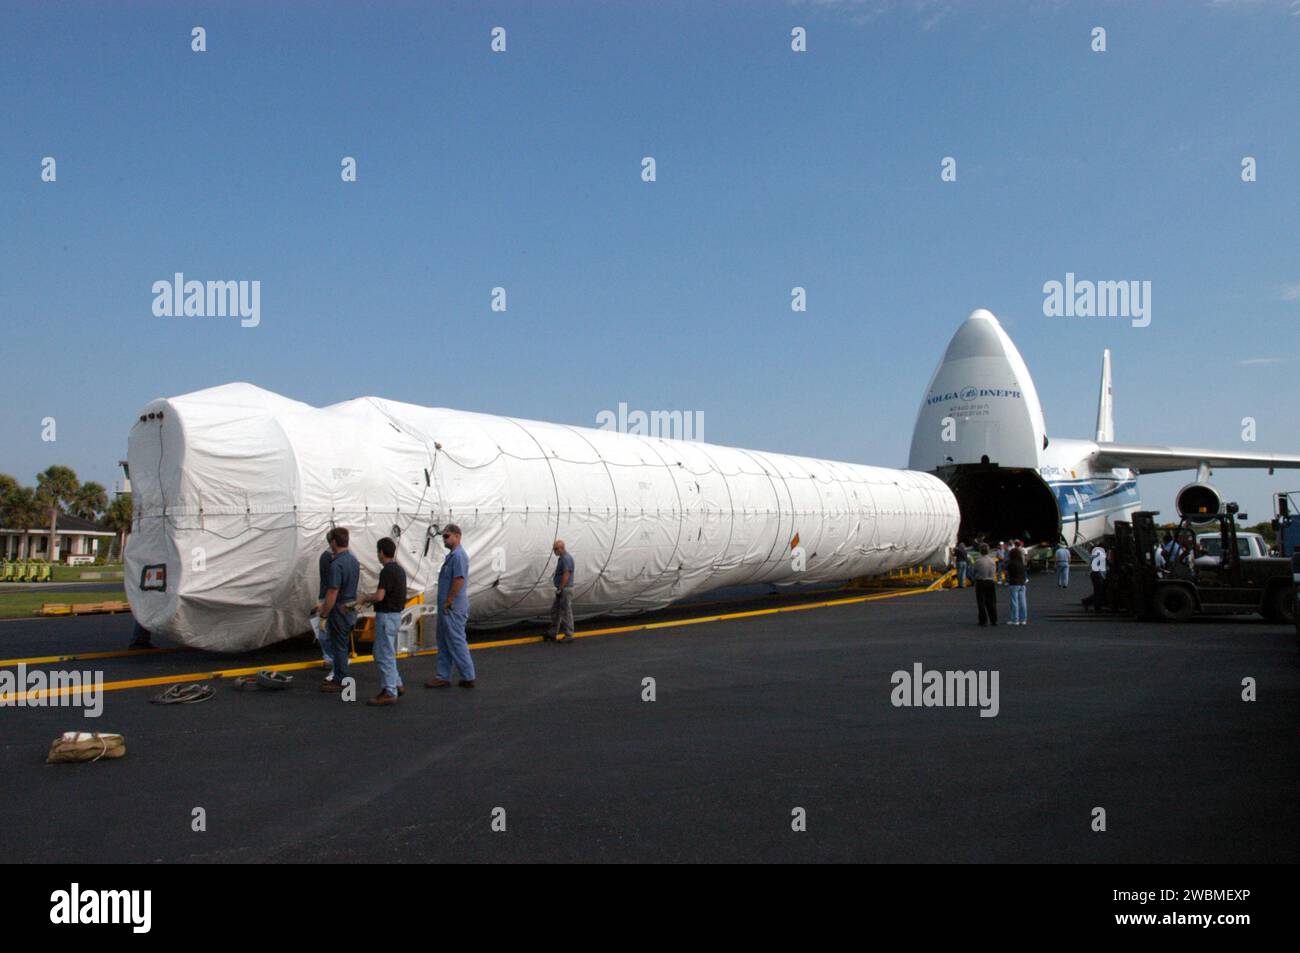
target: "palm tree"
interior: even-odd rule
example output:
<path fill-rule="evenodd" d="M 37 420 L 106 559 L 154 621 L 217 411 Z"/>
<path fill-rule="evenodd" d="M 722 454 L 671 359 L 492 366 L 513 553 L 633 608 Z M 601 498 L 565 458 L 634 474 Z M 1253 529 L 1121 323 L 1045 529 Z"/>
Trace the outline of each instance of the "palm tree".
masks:
<path fill-rule="evenodd" d="M 10 475 L 0 473 L 0 527 L 15 528 L 10 517 L 9 510 L 11 499 L 18 490 L 20 486 L 15 478 Z M 6 550 L 4 554 L 7 559 L 7 540 L 6 543 Z"/>
<path fill-rule="evenodd" d="M 43 511 L 32 488 L 19 485 L 6 496 L 4 504 L 5 515 L 4 520 L 8 527 L 22 531 L 18 559 L 27 559 L 30 551 L 30 530 L 39 523 Z"/>
<path fill-rule="evenodd" d="M 108 508 L 108 500 L 105 488 L 97 482 L 91 481 L 81 484 L 71 503 L 71 514 L 93 522 Z"/>
<path fill-rule="evenodd" d="M 76 497 L 80 484 L 75 472 L 68 466 L 52 465 L 37 476 L 37 497 L 42 506 L 48 512 L 50 520 L 50 539 L 48 557 L 51 563 L 57 562 L 58 548 L 57 524 L 61 510 Z"/>
<path fill-rule="evenodd" d="M 125 493 L 116 496 L 108 507 L 105 516 L 106 525 L 118 533 L 119 544 L 118 551 L 119 558 L 124 558 L 126 538 L 132 528 L 133 508 L 131 494 Z"/>

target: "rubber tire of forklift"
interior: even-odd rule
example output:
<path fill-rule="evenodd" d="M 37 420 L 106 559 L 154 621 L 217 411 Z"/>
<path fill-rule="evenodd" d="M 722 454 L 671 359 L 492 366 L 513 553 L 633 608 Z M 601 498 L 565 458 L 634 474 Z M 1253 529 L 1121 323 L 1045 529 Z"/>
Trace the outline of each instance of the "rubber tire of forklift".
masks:
<path fill-rule="evenodd" d="M 1164 585 L 1157 588 L 1153 597 L 1154 610 L 1161 620 L 1169 622 L 1186 622 L 1195 612 L 1195 601 L 1186 587 L 1179 585 Z"/>
<path fill-rule="evenodd" d="M 1290 586 L 1277 586 L 1267 595 L 1265 605 L 1261 613 L 1268 621 L 1289 625 L 1295 623 L 1295 596 Z"/>

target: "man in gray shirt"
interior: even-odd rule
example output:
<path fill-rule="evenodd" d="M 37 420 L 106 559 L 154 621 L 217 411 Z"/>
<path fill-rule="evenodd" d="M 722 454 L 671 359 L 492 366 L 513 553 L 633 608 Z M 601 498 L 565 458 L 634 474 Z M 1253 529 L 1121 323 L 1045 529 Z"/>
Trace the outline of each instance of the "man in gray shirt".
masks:
<path fill-rule="evenodd" d="M 1063 539 L 1059 544 L 1055 552 L 1055 556 L 1057 569 L 1057 583 L 1060 588 L 1068 588 L 1069 578 L 1070 551 Z"/>
<path fill-rule="evenodd" d="M 556 567 L 553 579 L 556 591 L 555 598 L 551 611 L 551 628 L 544 640 L 568 643 L 574 639 L 574 625 L 572 605 L 573 595 L 574 563 L 573 557 L 568 554 L 564 540 L 556 540 L 553 546 L 553 553 L 556 557 Z M 562 630 L 563 637 L 557 638 Z"/>

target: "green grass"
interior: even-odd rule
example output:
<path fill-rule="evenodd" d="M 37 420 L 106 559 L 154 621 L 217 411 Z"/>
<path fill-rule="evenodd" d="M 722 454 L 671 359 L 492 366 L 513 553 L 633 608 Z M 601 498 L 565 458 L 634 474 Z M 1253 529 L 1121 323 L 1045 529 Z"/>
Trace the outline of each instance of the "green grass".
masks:
<path fill-rule="evenodd" d="M 125 601 L 125 594 L 121 590 L 111 591 L 44 592 L 38 589 L 33 591 L 6 591 L 0 588 L 0 619 L 32 617 L 45 603 L 78 604 L 117 601 Z"/>
<path fill-rule="evenodd" d="M 82 580 L 82 574 L 87 572 L 94 573 L 100 573 L 100 579 L 108 578 L 107 574 L 113 573 L 118 574 L 122 573 L 123 567 L 121 562 L 98 565 L 68 566 L 62 563 L 54 565 L 52 582 L 77 582 Z"/>

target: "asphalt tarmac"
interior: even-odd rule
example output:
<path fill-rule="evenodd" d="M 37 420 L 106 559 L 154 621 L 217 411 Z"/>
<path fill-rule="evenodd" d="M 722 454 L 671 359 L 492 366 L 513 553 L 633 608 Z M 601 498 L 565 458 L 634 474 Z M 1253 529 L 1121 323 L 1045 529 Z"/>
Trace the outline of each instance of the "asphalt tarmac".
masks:
<path fill-rule="evenodd" d="M 433 658 L 403 661 L 407 696 L 388 709 L 363 705 L 378 688 L 373 664 L 356 665 L 359 702 L 317 692 L 319 671 L 305 669 L 286 692 L 241 692 L 217 680 L 215 697 L 200 705 L 159 707 L 146 702 L 158 687 L 107 692 L 101 718 L 84 718 L 77 708 L 0 708 L 0 853 L 12 862 L 515 861 L 1292 862 L 1298 837 L 1297 657 L 1295 629 L 1248 618 L 1165 625 L 1083 613 L 1084 578 L 1063 596 L 1049 578 L 1035 577 L 1030 586 L 1030 626 L 978 628 L 972 592 L 946 591 L 580 639 L 569 646 L 537 643 L 477 649 L 478 687 L 426 690 Z M 130 618 L 121 616 L 0 623 L 0 658 L 121 648 L 130 637 Z M 979 707 L 896 707 L 893 673 L 922 669 L 997 672 L 997 715 L 981 718 Z M 42 667 L 102 670 L 108 680 L 312 658 L 311 645 L 290 645 L 232 659 L 189 651 Z M 124 733 L 128 754 L 109 763 L 45 766 L 49 741 L 68 729 Z M 1254 678 L 1258 701 L 1243 701 L 1242 679 Z M 806 595 L 752 604 L 794 606 Z M 195 808 L 202 808 L 207 830 L 193 830 Z M 1105 809 L 1105 831 L 1094 830 L 1096 807 Z M 807 830 L 791 829 L 801 808 Z M 482 633 L 489 641 L 522 633 Z"/>

